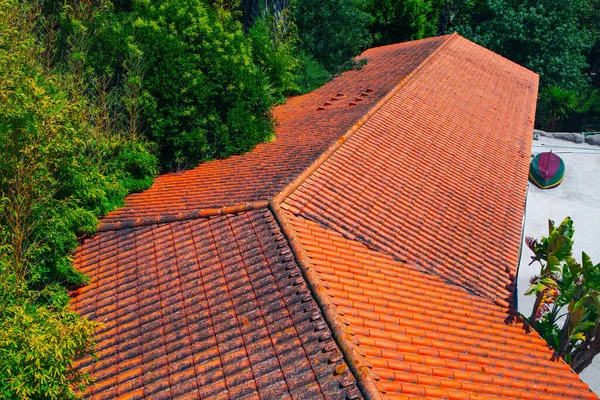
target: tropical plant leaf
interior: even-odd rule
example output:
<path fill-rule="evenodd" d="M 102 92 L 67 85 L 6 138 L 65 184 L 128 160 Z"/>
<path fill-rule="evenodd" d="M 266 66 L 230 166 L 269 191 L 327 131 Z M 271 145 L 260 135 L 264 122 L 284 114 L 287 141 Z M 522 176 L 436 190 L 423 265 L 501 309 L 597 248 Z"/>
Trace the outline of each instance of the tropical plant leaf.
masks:
<path fill-rule="evenodd" d="M 526 237 L 525 242 L 528 247 L 535 253 L 538 245 L 538 240 L 532 237 Z"/>
<path fill-rule="evenodd" d="M 539 282 L 537 282 L 529 287 L 524 294 L 524 295 L 528 296 L 531 295 L 536 294 L 546 289 L 546 287 L 543 283 Z"/>

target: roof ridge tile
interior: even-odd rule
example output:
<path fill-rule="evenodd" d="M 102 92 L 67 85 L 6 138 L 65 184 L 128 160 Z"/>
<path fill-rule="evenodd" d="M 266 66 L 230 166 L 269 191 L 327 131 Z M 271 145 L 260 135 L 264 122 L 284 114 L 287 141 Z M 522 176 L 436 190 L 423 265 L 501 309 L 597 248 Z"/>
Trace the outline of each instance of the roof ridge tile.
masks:
<path fill-rule="evenodd" d="M 297 240 L 292 224 L 288 222 L 285 212 L 275 201 L 271 201 L 268 206 L 287 240 L 298 265 L 302 272 L 305 281 L 309 287 L 313 297 L 317 302 L 338 346 L 341 350 L 345 360 L 357 381 L 363 395 L 369 400 L 382 400 L 381 394 L 375 383 L 376 377 L 372 375 L 371 370 L 356 347 L 351 330 L 342 320 L 337 312 L 326 291 L 325 284 L 320 279 L 304 250 L 301 243 Z"/>
<path fill-rule="evenodd" d="M 173 222 L 183 221 L 222 215 L 229 215 L 267 208 L 268 201 L 256 201 L 212 208 L 204 208 L 184 213 L 170 214 L 163 214 L 153 217 L 138 218 L 134 220 L 128 220 L 116 222 L 101 222 L 96 232 L 104 232 L 135 228 L 152 225 L 163 224 L 167 224 Z"/>
<path fill-rule="evenodd" d="M 409 81 L 450 42 L 460 36 L 455 32 L 447 36 L 447 38 L 440 45 L 406 76 L 401 80 L 358 121 L 326 150 L 291 182 L 278 193 L 274 197 L 271 202 L 280 206 L 284 203 L 285 198 L 288 196 L 316 171 L 320 166 L 340 148 L 343 143 L 349 138 L 373 116 Z"/>
<path fill-rule="evenodd" d="M 410 79 L 358 130 L 310 176 L 283 200 L 282 207 L 288 206 L 324 226 L 342 233 L 346 238 L 359 240 L 375 250 L 414 262 L 422 270 L 428 270 L 503 307 L 512 307 L 516 267 L 504 268 L 515 259 L 517 242 L 508 238 L 508 231 L 493 226 L 492 219 L 496 213 L 502 220 L 512 220 L 517 213 L 509 212 L 509 206 L 523 200 L 520 193 L 505 197 L 504 186 L 526 185 L 521 175 L 527 161 L 522 157 L 527 143 L 526 136 L 532 122 L 527 111 L 537 89 L 537 75 L 457 35 L 452 35 L 416 69 L 419 78 Z M 501 171 L 510 178 L 505 184 L 491 178 L 494 163 L 500 163 Z M 497 243 L 497 251 L 486 252 L 486 243 Z M 513 108 L 523 104 L 523 110 L 515 116 Z M 451 196 L 438 196 L 439 192 L 452 192 Z M 498 252 L 507 255 L 499 260 Z M 478 156 L 469 162 L 474 152 Z M 491 123 L 482 126 L 487 118 Z"/>

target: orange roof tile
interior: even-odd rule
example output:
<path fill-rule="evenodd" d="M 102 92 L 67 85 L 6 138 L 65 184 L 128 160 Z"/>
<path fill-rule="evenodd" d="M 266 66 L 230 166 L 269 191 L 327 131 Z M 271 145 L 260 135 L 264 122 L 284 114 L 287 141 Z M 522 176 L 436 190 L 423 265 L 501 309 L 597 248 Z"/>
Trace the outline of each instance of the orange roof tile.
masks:
<path fill-rule="evenodd" d="M 286 212 L 286 217 L 292 224 L 295 236 L 308 256 L 307 262 L 317 273 L 338 313 L 350 331 L 358 350 L 372 367 L 371 376 L 384 398 L 416 398 L 420 397 L 450 399 L 454 398 L 597 399 L 586 384 L 578 380 L 567 364 L 551 361 L 552 353 L 537 333 L 526 333 L 523 322 L 505 323 L 514 319 L 515 313 L 492 303 L 488 300 L 442 281 L 439 277 L 421 272 L 389 256 L 368 248 L 360 242 L 344 238 L 340 233 L 325 228 L 316 223 Z"/>
<path fill-rule="evenodd" d="M 124 207 L 109 214 L 102 222 L 112 223 L 177 214 L 195 212 L 203 208 L 215 208 L 243 203 L 269 200 L 308 166 L 346 131 L 365 115 L 370 108 L 380 100 L 448 38 L 438 37 L 429 39 L 401 44 L 391 47 L 368 50 L 360 56 L 369 62 L 360 70 L 348 71 L 322 87 L 306 95 L 291 98 L 283 105 L 276 107 L 273 112 L 276 122 L 276 137 L 273 142 L 259 145 L 252 151 L 243 155 L 205 163 L 181 174 L 168 174 L 158 177 L 152 187 L 147 191 L 129 196 Z M 325 110 L 317 111 L 322 105 Z"/>
<path fill-rule="evenodd" d="M 456 35 L 367 50 L 363 55 L 370 62 L 361 70 L 347 72 L 314 93 L 292 99 L 275 110 L 277 139 L 242 156 L 207 163 L 185 173 L 160 176 L 151 190 L 127 197 L 126 206 L 105 217 L 97 235 L 75 252 L 75 266 L 90 276 L 92 284 L 73 293 L 73 307 L 86 316 L 105 323 L 98 334 L 98 363 L 84 358 L 77 365 L 97 379 L 85 394 L 94 398 L 136 397 L 165 398 L 185 397 L 240 398 L 257 397 L 406 399 L 429 398 L 596 398 L 564 362 L 550 362 L 551 353 L 536 333 L 528 334 L 509 306 L 516 269 L 537 83 L 536 75 Z"/>
<path fill-rule="evenodd" d="M 97 335 L 98 362 L 93 363 L 90 357 L 79 362 L 79 368 L 92 374 L 97 383 L 87 388 L 86 397 L 111 399 L 119 397 L 178 398 L 193 394 L 202 398 L 295 398 L 355 398 L 359 395 L 354 378 L 346 368 L 340 352 L 332 338 L 317 305 L 310 295 L 283 237 L 269 211 L 258 211 L 101 233 L 84 244 L 75 254 L 75 267 L 89 275 L 92 283 L 74 293 L 73 307 L 84 316 L 103 323 Z"/>
<path fill-rule="evenodd" d="M 411 262 L 421 268 L 435 273 L 474 292 L 506 304 L 511 301 L 518 262 L 521 227 L 525 202 L 527 175 L 538 82 L 536 74 L 459 36 L 453 36 L 439 53 L 409 80 L 308 179 L 288 197 L 283 207 L 337 230 L 370 246 Z"/>

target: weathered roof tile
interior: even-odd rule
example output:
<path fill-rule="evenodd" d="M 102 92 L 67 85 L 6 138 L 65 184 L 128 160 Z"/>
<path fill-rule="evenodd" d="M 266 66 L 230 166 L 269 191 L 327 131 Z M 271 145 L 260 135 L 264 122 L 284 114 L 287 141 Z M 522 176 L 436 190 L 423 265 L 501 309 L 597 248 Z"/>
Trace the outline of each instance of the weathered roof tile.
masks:
<path fill-rule="evenodd" d="M 98 234 L 74 253 L 75 266 L 91 277 L 91 284 L 74 292 L 73 305 L 83 315 L 104 323 L 98 330 L 98 361 L 80 359 L 77 366 L 97 379 L 85 394 L 94 398 L 360 398 L 418 399 L 549 398 L 597 398 L 564 363 L 550 361 L 551 353 L 536 333 L 528 333 L 510 305 L 516 269 L 537 78 L 534 74 L 458 36 L 454 35 L 367 50 L 363 55 L 370 61 L 359 71 L 349 71 L 313 93 L 291 99 L 275 109 L 277 138 L 244 155 L 203 164 L 187 173 L 161 176 L 150 190 L 127 198 L 125 207 L 105 217 Z"/>
<path fill-rule="evenodd" d="M 313 299 L 302 301 L 300 294 L 285 289 L 295 288 L 299 273 L 293 259 L 285 260 L 279 255 L 287 250 L 277 230 L 273 230 L 273 219 L 267 210 L 232 215 L 102 233 L 87 242 L 76 253 L 77 267 L 88 274 L 97 290 L 74 293 L 73 307 L 83 315 L 104 323 L 98 334 L 98 361 L 92 364 L 84 358 L 79 365 L 92 373 L 98 383 L 89 387 L 86 395 L 96 398 L 138 395 L 155 398 L 177 398 L 197 392 L 200 396 L 238 398 L 268 394 L 307 398 L 342 398 L 354 388 L 354 378 L 347 374 L 335 377 L 336 364 L 327 363 L 329 356 L 323 349 L 327 346 L 337 349 L 332 338 L 323 340 L 315 331 L 316 321 L 323 319 Z M 129 250 L 104 253 L 98 244 L 110 239 L 113 248 Z M 342 380 L 351 378 L 349 388 L 341 388 Z"/>
<path fill-rule="evenodd" d="M 168 174 L 159 176 L 150 190 L 128 196 L 125 206 L 111 213 L 101 221 L 105 225 L 132 225 L 138 220 L 157 218 L 168 220 L 168 216 L 210 208 L 217 208 L 249 202 L 268 201 L 307 167 L 343 134 L 365 115 L 370 109 L 407 76 L 447 39 L 447 36 L 399 44 L 392 48 L 367 50 L 360 56 L 369 62 L 359 70 L 348 71 L 322 87 L 305 95 L 291 98 L 283 105 L 274 108 L 273 113 L 277 123 L 275 140 L 270 143 L 260 144 L 252 151 L 243 155 L 201 164 L 197 167 L 179 174 Z M 333 97 L 339 98 L 319 113 L 315 110 Z M 349 107 L 349 99 L 358 96 L 364 99 L 357 106 Z M 368 91 L 365 97 L 360 94 Z"/>

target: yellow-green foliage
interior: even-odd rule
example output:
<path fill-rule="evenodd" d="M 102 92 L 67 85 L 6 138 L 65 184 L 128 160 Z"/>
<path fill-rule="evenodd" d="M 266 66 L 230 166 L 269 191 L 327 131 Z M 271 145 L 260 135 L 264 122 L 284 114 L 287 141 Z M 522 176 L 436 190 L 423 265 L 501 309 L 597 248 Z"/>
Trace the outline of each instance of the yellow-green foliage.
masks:
<path fill-rule="evenodd" d="M 2 153 L 0 160 L 0 398 L 43 398 L 60 399 L 74 397 L 72 386 L 85 383 L 86 377 L 70 370 L 74 357 L 91 351 L 94 324 L 69 311 L 66 289 L 86 282 L 86 278 L 71 266 L 70 253 L 78 244 L 78 235 L 89 234 L 97 228 L 97 216 L 116 208 L 131 188 L 148 186 L 155 171 L 156 159 L 133 137 L 126 138 L 104 131 L 93 124 L 98 110 L 78 96 L 71 76 L 53 73 L 44 68 L 41 60 L 43 51 L 34 32 L 40 14 L 30 3 L 13 0 L 0 0 L 0 146 Z"/>
<path fill-rule="evenodd" d="M 63 399 L 76 398 L 71 387 L 88 383 L 90 379 L 84 374 L 71 370 L 71 360 L 92 350 L 94 343 L 92 339 L 96 325 L 65 308 L 68 300 L 61 287 L 48 287 L 41 291 L 27 291 L 13 279 L 14 275 L 10 273 L 11 267 L 3 263 L 0 267 L 0 340 L 0 399 Z"/>

